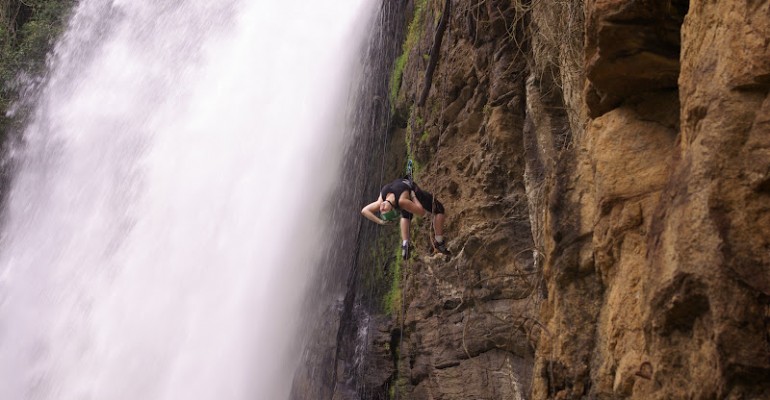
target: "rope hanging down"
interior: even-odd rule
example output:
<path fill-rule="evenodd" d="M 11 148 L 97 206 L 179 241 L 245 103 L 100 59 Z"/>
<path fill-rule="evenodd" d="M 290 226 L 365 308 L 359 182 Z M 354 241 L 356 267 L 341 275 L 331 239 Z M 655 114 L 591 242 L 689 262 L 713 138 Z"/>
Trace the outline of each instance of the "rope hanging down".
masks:
<path fill-rule="evenodd" d="M 424 106 L 426 100 L 432 84 L 432 78 L 439 59 L 441 44 L 444 33 L 447 29 L 451 10 L 451 0 L 446 0 L 443 12 L 435 34 L 429 62 L 426 72 L 423 91 L 417 103 L 420 107 Z M 442 106 L 441 113 L 439 117 L 440 124 L 439 129 L 439 134 L 434 162 L 438 162 L 441 145 L 441 139 L 444 128 L 443 119 L 446 107 L 446 76 L 444 76 L 442 82 L 442 88 L 444 92 L 444 96 L 442 96 Z M 406 290 L 401 290 L 401 306 L 399 340 L 399 355 L 403 355 L 403 344 L 406 306 L 405 297 Z M 406 272 L 409 268 L 409 259 L 405 259 L 405 264 L 401 274 L 400 280 L 405 287 L 406 279 Z M 413 179 L 413 162 L 410 158 L 407 163 L 407 176 L 410 180 Z M 431 241 L 435 240 L 432 235 L 435 229 L 433 218 L 431 218 L 429 237 Z M 400 396 L 400 392 L 397 379 L 396 383 L 395 398 L 399 400 Z M 414 138 L 414 129 L 412 129 L 411 145 L 416 145 Z M 432 209 L 435 209 L 436 196 L 433 196 L 433 200 Z M 397 367 L 396 375 L 400 375 Z M 414 122 L 414 112 L 411 116 Z M 451 35 L 451 29 L 450 29 L 448 34 Z M 396 365 L 401 364 L 397 361 Z"/>

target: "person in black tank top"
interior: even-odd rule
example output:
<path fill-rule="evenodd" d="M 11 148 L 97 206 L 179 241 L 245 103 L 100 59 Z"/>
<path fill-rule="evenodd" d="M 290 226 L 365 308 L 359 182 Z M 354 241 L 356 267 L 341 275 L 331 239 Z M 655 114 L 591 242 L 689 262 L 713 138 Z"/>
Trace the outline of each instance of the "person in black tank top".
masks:
<path fill-rule="evenodd" d="M 434 216 L 433 223 L 435 236 L 433 242 L 434 249 L 444 254 L 449 255 L 443 236 L 443 224 L 445 217 L 445 210 L 443 204 L 436 200 L 432 194 L 419 188 L 416 183 L 407 178 L 395 180 L 383 186 L 377 200 L 364 207 L 360 212 L 364 217 L 380 225 L 389 224 L 400 218 L 400 224 L 402 240 L 402 257 L 406 260 L 409 256 L 410 222 L 414 214 L 421 216 L 432 212 Z M 379 218 L 375 213 L 379 212 Z"/>

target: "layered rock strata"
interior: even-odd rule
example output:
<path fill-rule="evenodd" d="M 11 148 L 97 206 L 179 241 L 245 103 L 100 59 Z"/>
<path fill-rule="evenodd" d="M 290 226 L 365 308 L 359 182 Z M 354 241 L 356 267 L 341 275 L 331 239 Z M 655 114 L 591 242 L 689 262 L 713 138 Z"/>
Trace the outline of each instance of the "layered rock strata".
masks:
<path fill-rule="evenodd" d="M 396 257 L 370 258 L 368 269 L 383 268 L 396 280 L 389 310 L 366 301 L 369 336 L 362 341 L 367 367 L 352 398 L 449 399 L 587 399 L 770 398 L 770 49 L 770 0 L 705 1 L 590 0 L 569 2 L 498 0 L 416 0 L 403 3 L 404 43 L 390 80 L 391 142 L 386 157 L 391 175 L 397 175 L 405 154 L 417 164 L 416 180 L 446 204 L 450 257 L 432 254 L 430 220 L 417 220 L 412 229 L 416 255 L 400 265 Z M 358 293 L 386 294 L 361 278 Z"/>
<path fill-rule="evenodd" d="M 431 254 L 431 219 L 421 220 L 412 228 L 417 255 L 404 263 L 403 313 L 395 315 L 398 375 L 395 390 L 400 398 L 429 399 L 516 399 L 529 397 L 535 338 L 539 329 L 536 312 L 540 285 L 536 262 L 539 256 L 533 242 L 525 180 L 524 124 L 525 120 L 527 67 L 524 30 L 526 13 L 510 1 L 467 2 L 432 2 L 418 2 L 407 36 L 417 35 L 418 39 L 403 51 L 407 58 L 400 87 L 394 101 L 397 118 L 406 122 L 392 134 L 407 141 L 409 154 L 418 166 L 415 178 L 425 189 L 434 192 L 447 208 L 448 222 L 445 227 L 452 255 Z M 448 26 L 441 37 L 439 30 L 442 19 L 446 17 Z M 430 62 L 438 57 L 437 64 L 430 80 Z M 433 53 L 439 40 L 439 54 Z"/>
<path fill-rule="evenodd" d="M 767 135 L 768 50 L 769 2 L 684 2 L 586 1 L 585 84 L 586 127 L 584 135 L 572 135 L 572 147 L 556 164 L 568 165 L 569 173 L 555 173 L 545 232 L 546 263 L 544 271 L 549 297 L 540 314 L 549 334 L 540 335 L 533 398 L 767 398 L 770 368 L 767 316 L 768 236 L 766 220 L 769 204 L 761 186 L 768 176 L 770 155 L 761 143 Z"/>

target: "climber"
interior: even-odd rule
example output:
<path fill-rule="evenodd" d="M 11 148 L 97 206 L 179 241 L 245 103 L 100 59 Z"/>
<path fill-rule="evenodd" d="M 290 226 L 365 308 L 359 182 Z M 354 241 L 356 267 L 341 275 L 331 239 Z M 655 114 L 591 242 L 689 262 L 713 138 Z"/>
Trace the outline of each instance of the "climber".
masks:
<path fill-rule="evenodd" d="M 421 217 L 433 212 L 433 224 L 435 236 L 432 241 L 434 249 L 442 254 L 449 255 L 443 235 L 443 225 L 445 217 L 445 210 L 442 204 L 434 198 L 432 194 L 419 188 L 410 178 L 406 177 L 389 183 L 382 187 L 378 199 L 362 209 L 361 214 L 371 221 L 381 225 L 386 225 L 392 223 L 400 217 L 400 226 L 402 242 L 401 253 L 403 259 L 409 259 L 410 223 L 414 213 Z M 379 211 L 380 216 L 374 215 Z"/>

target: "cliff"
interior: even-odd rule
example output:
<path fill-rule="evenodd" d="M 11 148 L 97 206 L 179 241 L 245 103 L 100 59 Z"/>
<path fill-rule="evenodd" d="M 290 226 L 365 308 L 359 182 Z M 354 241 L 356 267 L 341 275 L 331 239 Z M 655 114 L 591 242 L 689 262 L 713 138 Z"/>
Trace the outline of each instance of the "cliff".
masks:
<path fill-rule="evenodd" d="M 401 263 L 394 256 L 384 260 L 394 283 L 379 309 L 373 301 L 365 324 L 371 334 L 357 338 L 367 350 L 357 374 L 346 375 L 356 388 L 333 398 L 474 399 L 577 399 L 770 398 L 770 42 L 770 0 L 715 2 L 700 0 L 635 1 L 629 0 L 541 1 L 499 0 L 416 0 L 402 3 L 403 44 L 390 77 L 389 166 L 413 158 L 418 184 L 435 193 L 447 208 L 450 257 L 430 254 L 430 220 L 413 223 L 416 255 Z M 376 293 L 370 280 L 358 279 L 358 293 Z M 382 259 L 373 255 L 363 269 L 379 270 Z"/>

